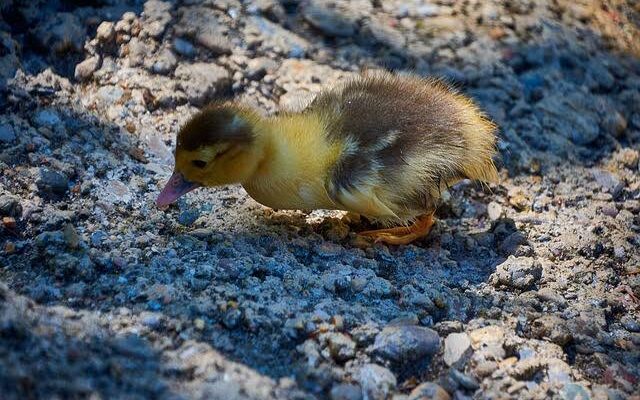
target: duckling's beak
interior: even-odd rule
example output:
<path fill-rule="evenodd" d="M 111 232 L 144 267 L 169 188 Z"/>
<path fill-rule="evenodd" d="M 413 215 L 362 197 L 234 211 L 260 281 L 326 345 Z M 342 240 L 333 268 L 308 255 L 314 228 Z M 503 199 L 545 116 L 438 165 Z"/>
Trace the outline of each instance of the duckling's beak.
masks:
<path fill-rule="evenodd" d="M 187 181 L 181 173 L 175 171 L 170 178 L 162 191 L 159 195 L 156 201 L 156 205 L 159 207 L 165 207 L 169 205 L 186 193 L 200 186 L 199 184 Z"/>

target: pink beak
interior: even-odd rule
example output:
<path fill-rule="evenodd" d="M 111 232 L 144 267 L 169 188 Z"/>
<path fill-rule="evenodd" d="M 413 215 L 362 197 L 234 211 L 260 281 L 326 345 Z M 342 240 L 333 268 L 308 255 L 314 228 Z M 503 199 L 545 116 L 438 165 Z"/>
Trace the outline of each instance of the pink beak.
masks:
<path fill-rule="evenodd" d="M 156 205 L 159 207 L 165 207 L 171 204 L 181 196 L 194 189 L 200 186 L 199 184 L 187 181 L 180 172 L 174 172 L 168 181 L 166 185 L 156 200 Z"/>

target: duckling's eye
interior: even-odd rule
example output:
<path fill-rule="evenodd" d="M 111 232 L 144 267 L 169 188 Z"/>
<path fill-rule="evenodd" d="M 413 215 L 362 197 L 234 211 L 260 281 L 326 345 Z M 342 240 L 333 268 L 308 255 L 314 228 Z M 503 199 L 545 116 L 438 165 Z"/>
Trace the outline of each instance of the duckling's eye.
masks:
<path fill-rule="evenodd" d="M 197 168 L 202 169 L 206 167 L 207 163 L 206 161 L 200 160 L 192 160 L 192 164 Z"/>

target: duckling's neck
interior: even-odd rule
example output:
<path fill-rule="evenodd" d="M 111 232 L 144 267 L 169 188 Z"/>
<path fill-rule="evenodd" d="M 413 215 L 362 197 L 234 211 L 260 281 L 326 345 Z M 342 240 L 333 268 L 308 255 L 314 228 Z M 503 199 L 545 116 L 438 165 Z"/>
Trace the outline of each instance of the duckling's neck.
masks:
<path fill-rule="evenodd" d="M 321 191 L 329 169 L 335 162 L 339 155 L 339 145 L 327 142 L 326 129 L 326 124 L 318 115 L 311 113 L 303 114 L 286 114 L 264 120 L 259 124 L 258 135 L 263 142 L 263 155 L 254 173 L 247 181 L 242 183 L 249 194 L 260 203 L 276 208 L 304 208 L 304 190 Z"/>

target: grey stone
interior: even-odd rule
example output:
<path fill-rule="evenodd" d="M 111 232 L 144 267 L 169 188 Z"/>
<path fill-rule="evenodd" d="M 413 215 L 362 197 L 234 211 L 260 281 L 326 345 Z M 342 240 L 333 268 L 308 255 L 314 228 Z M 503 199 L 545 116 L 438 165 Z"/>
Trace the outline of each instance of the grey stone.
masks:
<path fill-rule="evenodd" d="M 353 12 L 348 6 L 348 2 L 337 1 L 333 0 L 310 0 L 304 4 L 302 11 L 303 17 L 312 25 L 327 34 L 333 36 L 353 36 L 357 28 L 357 19 Z"/>
<path fill-rule="evenodd" d="M 46 231 L 36 236 L 35 241 L 36 246 L 42 249 L 52 247 L 56 247 L 64 244 L 64 236 L 62 231 Z"/>
<path fill-rule="evenodd" d="M 213 98 L 217 94 L 228 91 L 231 83 L 229 74 L 226 69 L 215 64 L 207 63 L 195 63 L 193 64 L 180 64 L 176 69 L 174 74 L 180 81 L 179 85 L 184 91 L 191 103 L 195 105 L 203 105 Z"/>
<path fill-rule="evenodd" d="M 411 14 L 415 14 L 415 16 L 422 17 L 432 17 L 440 14 L 441 11 L 439 6 L 434 4 L 422 4 L 415 8 L 414 12 Z"/>
<path fill-rule="evenodd" d="M 459 368 L 463 367 L 466 362 L 473 352 L 470 339 L 466 333 L 450 333 L 444 341 L 444 360 L 447 365 L 451 367 Z"/>
<path fill-rule="evenodd" d="M 171 15 L 169 11 L 173 5 L 170 2 L 153 0 L 145 1 L 144 8 L 144 13 L 146 20 L 142 27 L 141 34 L 154 38 L 160 38 L 165 31 L 168 23 L 171 21 Z M 134 14 L 132 18 L 136 18 Z"/>
<path fill-rule="evenodd" d="M 188 209 L 181 211 L 178 217 L 178 222 L 182 225 L 189 226 L 193 224 L 199 217 L 201 212 L 197 209 L 193 208 L 188 208 Z"/>
<path fill-rule="evenodd" d="M 173 47 L 176 52 L 184 57 L 191 58 L 195 56 L 196 52 L 195 48 L 192 43 L 184 39 L 176 38 L 173 42 Z"/>
<path fill-rule="evenodd" d="M 164 49 L 152 60 L 150 68 L 151 71 L 158 74 L 163 74 L 165 75 L 171 73 L 175 69 L 177 64 L 177 60 L 173 52 L 168 49 Z"/>
<path fill-rule="evenodd" d="M 538 282 L 542 275 L 542 267 L 538 261 L 529 257 L 519 257 L 509 256 L 508 260 L 497 266 L 496 270 L 491 277 L 491 283 L 496 286 L 506 286 L 512 288 L 523 290 L 530 289 Z"/>
<path fill-rule="evenodd" d="M 253 33 L 258 34 L 263 48 L 271 50 L 286 55 L 291 58 L 301 58 L 309 51 L 310 45 L 308 41 L 301 37 L 264 18 L 257 16 L 251 16 L 247 21 L 247 28 Z"/>
<path fill-rule="evenodd" d="M 228 28 L 220 23 L 217 12 L 208 8 L 195 6 L 182 9 L 182 15 L 175 28 L 177 35 L 188 37 L 193 37 L 195 42 L 212 52 L 216 55 L 227 54 L 231 53 L 232 45 L 227 36 Z"/>
<path fill-rule="evenodd" d="M 140 321 L 143 325 L 148 327 L 154 329 L 159 327 L 161 322 L 162 322 L 162 314 L 157 313 L 155 312 L 151 312 L 143 311 L 140 315 Z"/>
<path fill-rule="evenodd" d="M 600 169 L 595 169 L 592 174 L 595 180 L 602 189 L 602 190 L 611 194 L 615 198 L 618 196 L 624 187 L 624 182 L 614 174 L 606 170 Z"/>
<path fill-rule="evenodd" d="M 502 254 L 509 255 L 513 254 L 518 256 L 517 251 L 521 244 L 525 244 L 527 240 L 523 233 L 516 231 L 511 234 L 505 238 L 500 244 L 498 249 Z"/>
<path fill-rule="evenodd" d="M 36 179 L 36 184 L 42 194 L 51 196 L 52 195 L 64 195 L 68 189 L 69 183 L 68 178 L 62 173 L 52 170 L 44 168 L 40 168 L 38 171 L 38 175 Z"/>
<path fill-rule="evenodd" d="M 198 43 L 206 48 L 215 54 L 231 54 L 232 44 L 226 37 L 219 33 L 208 29 L 198 33 L 195 39 Z"/>
<path fill-rule="evenodd" d="M 372 323 L 368 323 L 359 326 L 351 330 L 350 333 L 353 339 L 361 346 L 367 346 L 374 341 L 376 336 L 380 331 L 379 327 Z"/>
<path fill-rule="evenodd" d="M 151 46 L 146 43 L 138 38 L 134 36 L 127 45 L 128 53 L 127 52 L 128 67 L 134 67 L 142 65 L 145 60 L 148 56 L 152 49 Z"/>
<path fill-rule="evenodd" d="M 75 71 L 74 75 L 76 79 L 81 81 L 89 79 L 98 68 L 99 68 L 101 60 L 100 56 L 96 55 L 88 58 L 76 65 Z"/>
<path fill-rule="evenodd" d="M 503 210 L 502 206 L 498 203 L 494 201 L 491 201 L 487 206 L 487 213 L 490 220 L 494 221 L 502 217 L 503 215 Z"/>
<path fill-rule="evenodd" d="M 625 328 L 626 329 L 631 332 L 640 332 L 640 323 L 630 315 L 624 315 L 620 320 L 621 323 Z M 0 199 L 0 201 L 0 208 L 1 210 L 1 205 L 2 203 Z"/>
<path fill-rule="evenodd" d="M 400 325 L 398 326 L 387 326 L 377 335 L 372 350 L 374 353 L 394 362 L 402 363 L 419 360 L 432 356 L 440 349 L 440 337 L 434 330 L 424 327 L 412 325 Z"/>
<path fill-rule="evenodd" d="M 98 26 L 96 34 L 96 39 L 100 42 L 105 43 L 109 43 L 115 38 L 115 34 L 114 23 L 109 21 L 104 21 Z"/>
<path fill-rule="evenodd" d="M 388 369 L 376 364 L 365 364 L 358 370 L 356 378 L 362 389 L 363 400 L 386 400 L 388 397 L 396 387 L 397 383 L 395 375 Z"/>
<path fill-rule="evenodd" d="M 391 26 L 384 20 L 380 18 L 373 17 L 366 21 L 362 34 L 370 37 L 378 43 L 398 52 L 400 52 L 405 47 L 406 41 L 405 35 L 395 28 Z"/>

